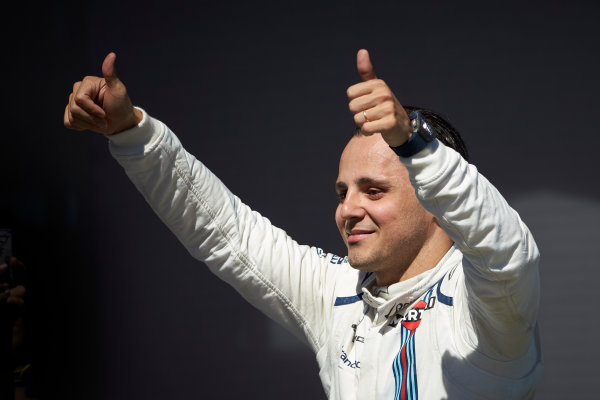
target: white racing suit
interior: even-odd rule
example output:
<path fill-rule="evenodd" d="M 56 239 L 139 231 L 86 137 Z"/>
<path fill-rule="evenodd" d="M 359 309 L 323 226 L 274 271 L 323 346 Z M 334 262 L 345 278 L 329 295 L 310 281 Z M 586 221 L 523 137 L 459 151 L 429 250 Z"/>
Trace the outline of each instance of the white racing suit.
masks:
<path fill-rule="evenodd" d="M 493 186 L 456 152 L 435 141 L 415 156 L 401 160 L 408 170 L 417 196 L 424 207 L 435 216 L 455 244 L 432 270 L 386 288 L 374 288 L 374 275 L 352 269 L 346 258 L 326 253 L 318 248 L 298 244 L 282 230 L 240 201 L 205 166 L 184 150 L 176 136 L 162 123 L 144 114 L 144 118 L 138 126 L 111 137 L 110 150 L 151 206 L 193 256 L 207 265 L 211 271 L 236 289 L 245 299 L 307 343 L 316 355 L 323 387 L 329 399 L 512 399 L 531 398 L 541 373 L 541 354 L 536 326 L 539 301 L 538 251 L 530 232 Z"/>

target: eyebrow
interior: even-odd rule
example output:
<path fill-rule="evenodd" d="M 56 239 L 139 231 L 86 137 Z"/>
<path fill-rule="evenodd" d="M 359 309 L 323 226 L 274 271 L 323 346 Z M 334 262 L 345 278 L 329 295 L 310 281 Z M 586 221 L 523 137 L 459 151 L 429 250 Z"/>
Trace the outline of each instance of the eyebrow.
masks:
<path fill-rule="evenodd" d="M 381 180 L 373 178 L 365 177 L 360 177 L 356 182 L 358 186 L 371 185 L 386 188 L 390 186 L 387 180 Z M 347 189 L 348 185 L 342 181 L 337 181 L 335 184 L 335 190 L 337 191 Z"/>
<path fill-rule="evenodd" d="M 385 186 L 389 186 L 389 184 L 387 180 L 380 180 L 373 178 L 366 177 L 362 177 L 357 180 L 357 184 L 361 186 L 364 185 Z"/>

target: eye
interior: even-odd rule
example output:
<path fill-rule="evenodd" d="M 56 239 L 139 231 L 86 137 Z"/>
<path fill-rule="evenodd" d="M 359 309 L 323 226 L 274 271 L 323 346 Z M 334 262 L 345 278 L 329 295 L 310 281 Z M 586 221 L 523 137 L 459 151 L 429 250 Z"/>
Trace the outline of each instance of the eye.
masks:
<path fill-rule="evenodd" d="M 342 192 L 338 192 L 337 195 L 339 202 L 343 202 L 345 200 L 346 192 L 344 191 Z"/>
<path fill-rule="evenodd" d="M 382 197 L 383 196 L 383 192 L 381 189 L 375 188 L 369 188 L 366 192 L 367 195 L 372 199 L 378 199 Z"/>

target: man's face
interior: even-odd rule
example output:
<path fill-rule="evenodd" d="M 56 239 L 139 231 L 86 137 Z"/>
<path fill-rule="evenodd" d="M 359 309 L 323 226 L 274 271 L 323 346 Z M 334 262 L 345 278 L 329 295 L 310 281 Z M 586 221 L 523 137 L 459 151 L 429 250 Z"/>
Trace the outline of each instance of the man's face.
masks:
<path fill-rule="evenodd" d="M 335 217 L 338 228 L 348 248 L 348 256 L 350 264 L 357 269 L 376 273 L 378 281 L 397 282 L 422 247 L 430 232 L 434 217 L 423 208 L 416 197 L 406 169 L 379 134 L 368 136 L 354 136 L 341 154 L 336 190 L 340 198 Z"/>

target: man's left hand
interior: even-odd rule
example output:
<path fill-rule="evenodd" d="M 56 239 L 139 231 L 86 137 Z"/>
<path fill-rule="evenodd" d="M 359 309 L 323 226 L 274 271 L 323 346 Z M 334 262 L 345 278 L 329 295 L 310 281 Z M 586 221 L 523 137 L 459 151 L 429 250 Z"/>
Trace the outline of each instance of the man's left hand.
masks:
<path fill-rule="evenodd" d="M 357 52 L 357 69 L 364 81 L 347 88 L 347 93 L 349 100 L 349 109 L 354 115 L 354 121 L 364 134 L 368 135 L 380 133 L 389 146 L 395 147 L 404 144 L 411 135 L 410 122 L 408 115 L 385 82 L 381 79 L 377 79 L 367 50 L 362 49 Z"/>

